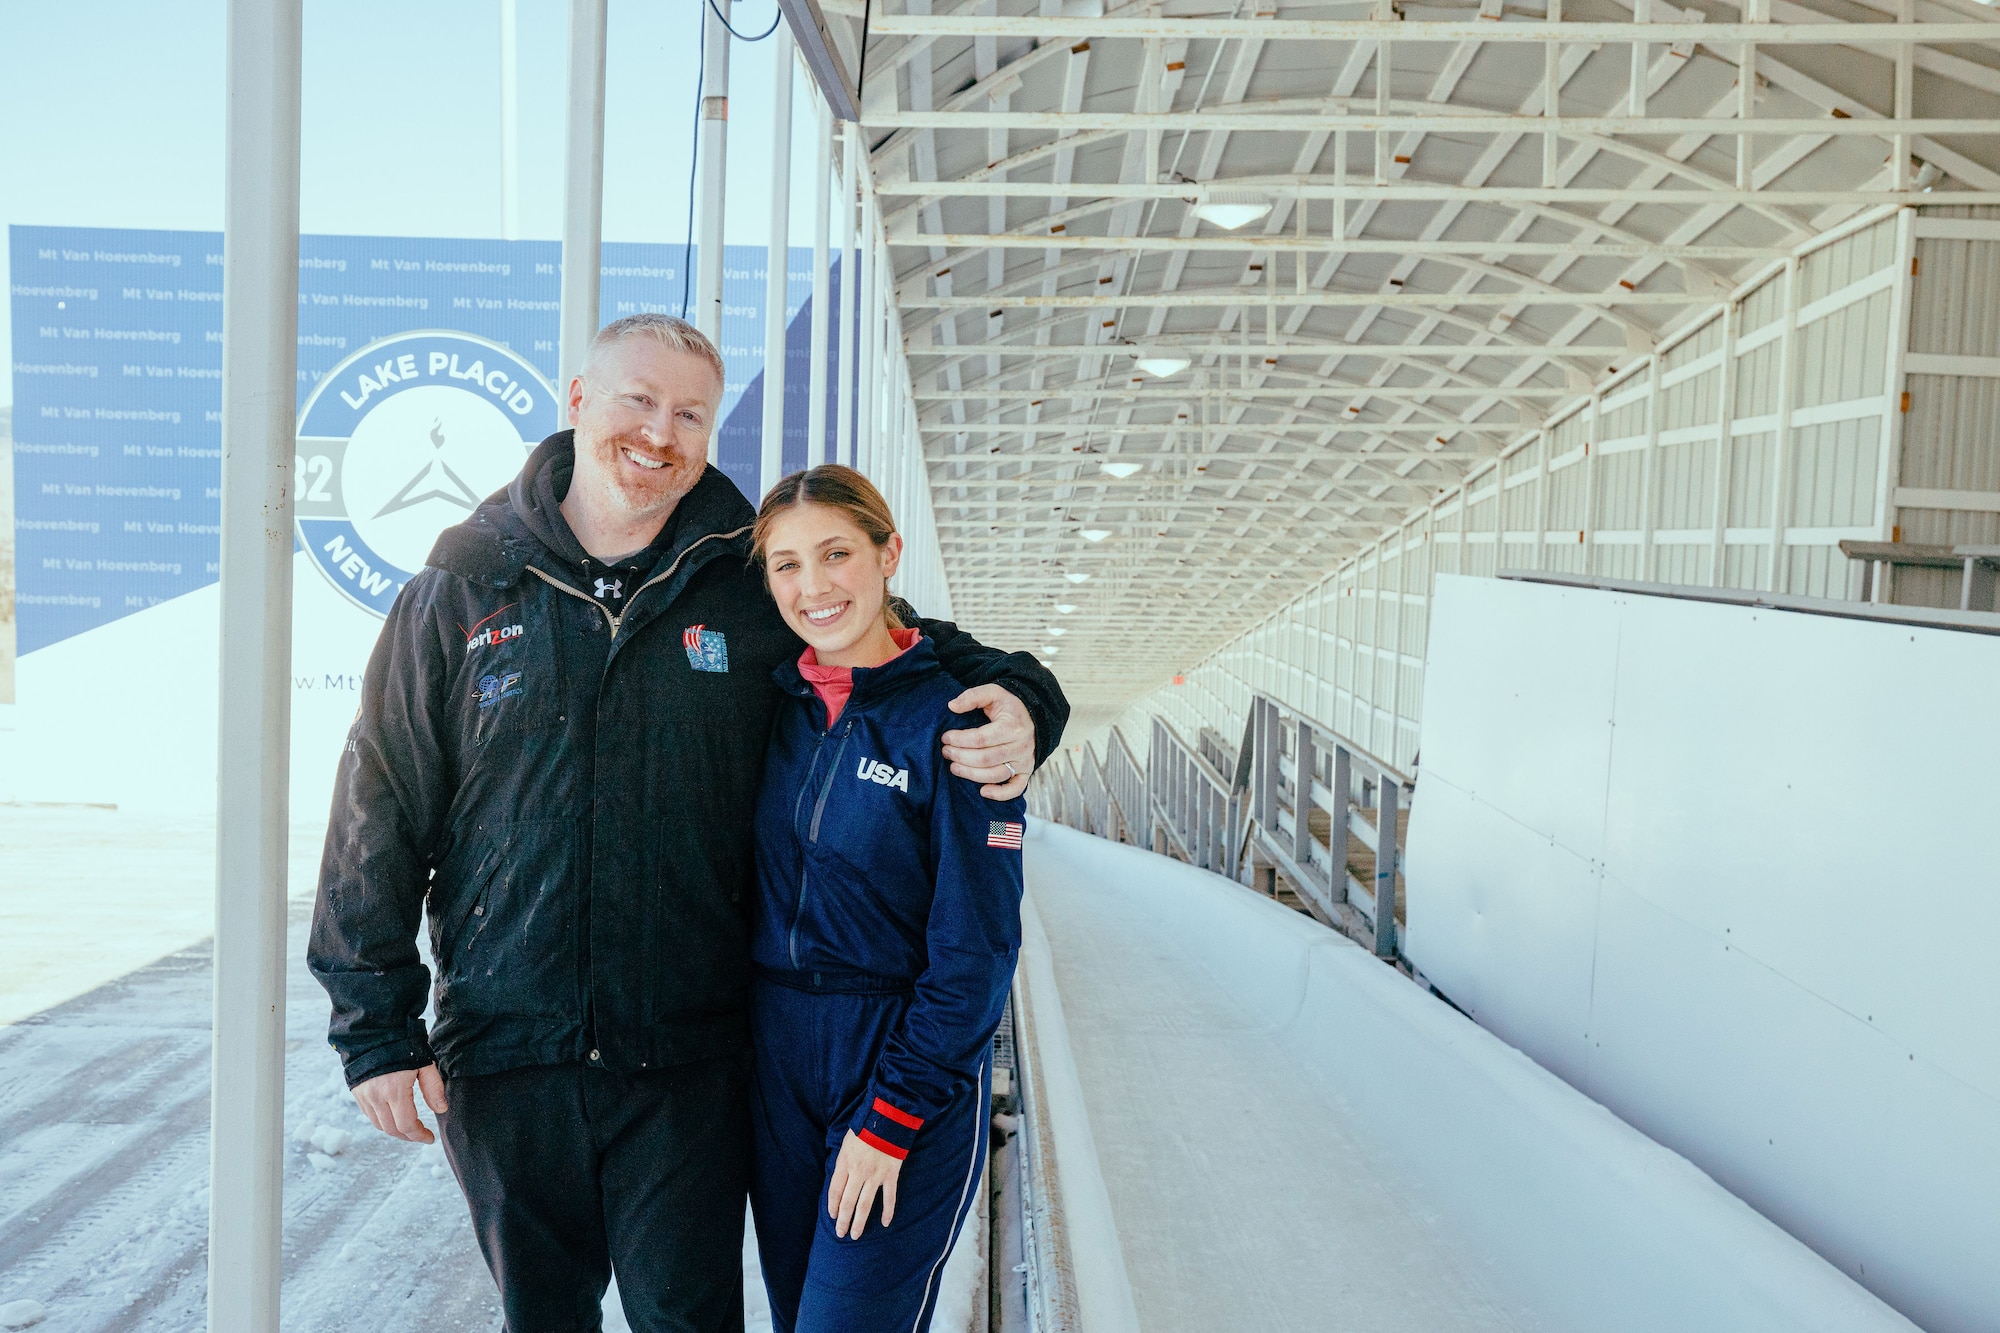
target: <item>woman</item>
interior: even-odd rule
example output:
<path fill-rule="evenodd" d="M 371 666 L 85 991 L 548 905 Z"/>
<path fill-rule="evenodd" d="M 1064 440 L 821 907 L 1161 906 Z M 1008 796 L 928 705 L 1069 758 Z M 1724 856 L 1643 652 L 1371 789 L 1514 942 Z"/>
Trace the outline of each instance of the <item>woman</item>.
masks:
<path fill-rule="evenodd" d="M 939 734 L 958 723 L 946 704 L 958 691 L 920 634 L 899 624 L 885 599 L 903 547 L 883 497 L 855 470 L 830 464 L 785 478 L 763 500 L 753 543 L 782 616 L 810 647 L 775 674 L 790 696 L 774 725 L 759 802 L 752 1028 L 755 1056 L 752 1205 L 775 1327 L 782 1333 L 921 1333 L 929 1326 L 944 1262 L 975 1198 L 989 1132 L 990 1050 L 1020 946 L 1022 801 L 989 802 L 940 759 Z"/>

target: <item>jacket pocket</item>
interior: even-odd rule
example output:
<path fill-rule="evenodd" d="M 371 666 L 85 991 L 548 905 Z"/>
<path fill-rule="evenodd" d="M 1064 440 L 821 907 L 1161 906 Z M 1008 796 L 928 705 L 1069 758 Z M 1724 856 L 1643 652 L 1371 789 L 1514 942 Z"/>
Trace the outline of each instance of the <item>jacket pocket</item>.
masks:
<path fill-rule="evenodd" d="M 470 870 L 453 882 L 442 866 L 431 896 L 432 951 L 442 977 L 468 922 L 484 914 L 484 898 L 500 863 L 499 851 L 490 843 L 483 828 L 477 832 L 470 856 L 465 860 Z"/>
<path fill-rule="evenodd" d="M 579 825 L 572 819 L 518 821 L 487 826 L 487 845 L 470 891 L 462 900 L 460 921 L 449 937 L 449 953 L 438 959 L 441 979 L 439 1005 L 445 1016 L 499 1015 L 574 1018 L 579 1014 L 576 920 Z"/>

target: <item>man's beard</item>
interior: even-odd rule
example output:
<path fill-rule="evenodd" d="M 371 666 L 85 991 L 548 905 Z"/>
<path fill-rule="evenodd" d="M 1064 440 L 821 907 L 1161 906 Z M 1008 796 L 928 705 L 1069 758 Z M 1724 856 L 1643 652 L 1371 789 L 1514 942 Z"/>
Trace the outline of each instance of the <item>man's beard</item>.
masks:
<path fill-rule="evenodd" d="M 653 458 L 659 457 L 634 438 L 622 435 L 608 439 L 586 441 L 586 449 L 596 464 L 607 470 L 612 483 L 611 495 L 621 508 L 636 518 L 656 517 L 670 512 L 698 481 L 705 466 L 705 458 L 686 462 L 678 454 L 669 454 L 664 468 L 643 474 L 633 468 L 623 455 L 627 449 L 640 457 Z"/>

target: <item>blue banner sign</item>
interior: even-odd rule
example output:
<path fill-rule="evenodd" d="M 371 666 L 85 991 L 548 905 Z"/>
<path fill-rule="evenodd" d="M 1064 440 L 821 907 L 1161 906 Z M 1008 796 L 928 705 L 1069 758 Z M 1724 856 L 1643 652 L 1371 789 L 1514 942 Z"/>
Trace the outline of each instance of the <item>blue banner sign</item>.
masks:
<path fill-rule="evenodd" d="M 18 636 L 23 654 L 215 581 L 219 554 L 222 237 L 215 233 L 11 227 Z M 343 595 L 380 614 L 423 560 L 437 531 L 510 479 L 530 447 L 559 425 L 555 368 L 561 253 L 555 242 L 310 236 L 301 239 L 298 345 L 300 423 L 298 517 L 300 544 Z M 766 250 L 731 246 L 725 256 L 721 467 L 754 500 L 760 459 Z M 681 312 L 688 252 L 680 245 L 605 244 L 600 308 L 605 320 L 640 311 Z M 788 266 L 786 469 L 804 465 L 811 251 L 796 248 Z"/>

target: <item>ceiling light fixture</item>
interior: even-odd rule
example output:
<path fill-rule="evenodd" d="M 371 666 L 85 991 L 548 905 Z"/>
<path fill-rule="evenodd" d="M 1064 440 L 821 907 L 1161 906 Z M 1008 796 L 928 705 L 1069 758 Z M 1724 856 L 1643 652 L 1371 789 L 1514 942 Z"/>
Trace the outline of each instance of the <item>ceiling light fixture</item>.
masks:
<path fill-rule="evenodd" d="M 1193 209 L 1195 216 L 1225 230 L 1237 230 L 1268 215 L 1273 210 L 1273 202 L 1250 192 L 1205 190 Z"/>
<path fill-rule="evenodd" d="M 1142 469 L 1142 464 L 1134 462 L 1105 462 L 1100 465 L 1100 470 L 1105 474 L 1117 479 L 1127 479 Z"/>
<path fill-rule="evenodd" d="M 1067 633 L 1066 628 L 1055 626 L 1046 627 L 1046 632 L 1052 636 L 1056 637 L 1060 637 Z"/>
<path fill-rule="evenodd" d="M 1168 354 L 1139 355 L 1135 363 L 1139 370 L 1155 378 L 1166 378 L 1186 370 L 1191 363 L 1190 357 Z"/>
<path fill-rule="evenodd" d="M 1054 608 L 1057 613 L 1064 615 L 1072 614 L 1077 608 L 1072 604 L 1057 604 Z"/>
<path fill-rule="evenodd" d="M 1108 530 L 1094 529 L 1083 529 L 1080 534 L 1085 540 L 1093 543 L 1100 542 L 1112 534 Z"/>
<path fill-rule="evenodd" d="M 1081 583 L 1090 579 L 1092 575 L 1082 572 L 1072 572 L 1065 576 L 1071 583 Z"/>
<path fill-rule="evenodd" d="M 1057 654 L 1060 650 L 1054 645 L 1043 645 L 1041 651 L 1052 656 Z"/>

